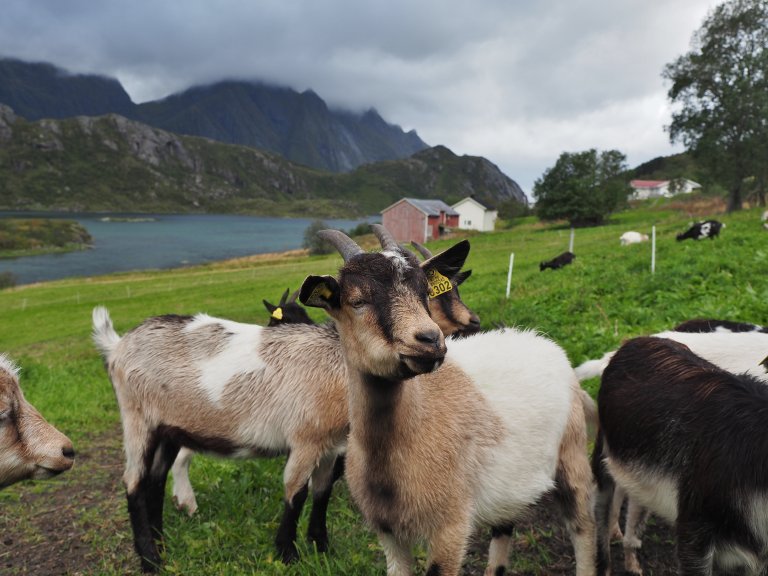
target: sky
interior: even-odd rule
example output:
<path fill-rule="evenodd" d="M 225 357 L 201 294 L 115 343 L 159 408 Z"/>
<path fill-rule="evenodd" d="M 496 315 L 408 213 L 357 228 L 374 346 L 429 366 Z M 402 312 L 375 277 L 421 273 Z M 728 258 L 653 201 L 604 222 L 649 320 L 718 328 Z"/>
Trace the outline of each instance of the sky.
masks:
<path fill-rule="evenodd" d="M 3 0 L 0 22 L 0 56 L 52 63 L 73 73 L 93 73 L 118 78 L 135 103 L 154 100 L 193 86 L 225 79 L 259 80 L 303 91 L 311 88 L 332 107 L 358 111 L 375 108 L 387 122 L 415 131 L 428 145 L 445 145 L 458 155 L 484 156 L 520 185 L 531 199 L 534 183 L 565 152 L 617 149 L 626 155 L 628 167 L 684 150 L 680 143 L 671 144 L 665 128 L 670 123 L 672 106 L 667 97 L 668 83 L 662 77 L 664 66 L 690 50 L 691 37 L 718 2 L 709 0 L 76 0 Z"/>

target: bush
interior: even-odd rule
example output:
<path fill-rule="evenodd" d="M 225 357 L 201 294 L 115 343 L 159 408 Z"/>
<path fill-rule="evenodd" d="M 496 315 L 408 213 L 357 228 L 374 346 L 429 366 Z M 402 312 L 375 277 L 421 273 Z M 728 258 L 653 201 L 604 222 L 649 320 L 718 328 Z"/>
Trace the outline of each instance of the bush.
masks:
<path fill-rule="evenodd" d="M 330 254 L 335 251 L 334 247 L 329 244 L 318 236 L 317 233 L 321 230 L 329 228 L 329 226 L 322 220 L 314 220 L 307 228 L 304 233 L 303 246 L 304 248 L 308 249 L 310 255 L 317 255 Z"/>
<path fill-rule="evenodd" d="M 371 226 L 369 222 L 364 222 L 359 224 L 353 228 L 348 232 L 348 236 L 353 237 L 357 237 L 365 235 L 371 233 Z"/>
<path fill-rule="evenodd" d="M 13 287 L 17 284 L 17 280 L 14 274 L 10 271 L 0 272 L 0 289 L 3 289 Z"/>

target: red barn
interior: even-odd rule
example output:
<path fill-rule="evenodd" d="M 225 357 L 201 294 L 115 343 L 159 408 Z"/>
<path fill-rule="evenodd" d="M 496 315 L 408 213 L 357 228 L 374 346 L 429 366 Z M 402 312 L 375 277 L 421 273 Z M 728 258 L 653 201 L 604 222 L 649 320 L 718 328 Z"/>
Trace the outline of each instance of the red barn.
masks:
<path fill-rule="evenodd" d="M 459 213 L 441 200 L 428 200 L 408 198 L 404 198 L 381 211 L 383 224 L 398 242 L 406 242 L 415 241 L 421 243 L 436 239 L 448 228 L 459 228 Z"/>

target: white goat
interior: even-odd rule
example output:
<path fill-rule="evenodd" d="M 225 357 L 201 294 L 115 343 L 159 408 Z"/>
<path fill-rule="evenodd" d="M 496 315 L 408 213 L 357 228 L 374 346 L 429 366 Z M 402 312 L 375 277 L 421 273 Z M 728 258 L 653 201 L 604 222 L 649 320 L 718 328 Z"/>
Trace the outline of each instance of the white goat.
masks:
<path fill-rule="evenodd" d="M 587 459 L 584 415 L 575 375 L 564 351 L 551 341 L 531 331 L 508 330 L 479 334 L 449 343 L 448 360 L 440 367 L 447 352 L 442 334 L 426 311 L 427 280 L 414 257 L 391 240 L 380 254 L 366 254 L 347 236 L 335 231 L 323 231 L 323 237 L 335 245 L 346 261 L 337 279 L 330 276 L 308 276 L 299 296 L 303 304 L 324 308 L 335 321 L 348 368 L 350 429 L 346 475 L 351 494 L 383 546 L 390 576 L 410 574 L 412 562 L 411 546 L 422 538 L 429 545 L 428 575 L 452 576 L 459 573 L 468 538 L 475 524 L 491 525 L 493 534 L 486 574 L 503 574 L 507 562 L 513 521 L 547 491 L 554 490 L 562 505 L 576 553 L 577 575 L 595 573 L 595 530 L 591 507 L 592 479 Z"/>
<path fill-rule="evenodd" d="M 622 246 L 630 244 L 634 244 L 644 242 L 649 240 L 649 236 L 645 234 L 634 231 L 627 231 L 620 236 L 620 243 Z"/>
<path fill-rule="evenodd" d="M 0 489 L 25 479 L 46 479 L 70 469 L 74 462 L 75 453 L 71 441 L 43 418 L 37 409 L 25 399 L 19 384 L 19 368 L 5 355 L 0 353 Z"/>

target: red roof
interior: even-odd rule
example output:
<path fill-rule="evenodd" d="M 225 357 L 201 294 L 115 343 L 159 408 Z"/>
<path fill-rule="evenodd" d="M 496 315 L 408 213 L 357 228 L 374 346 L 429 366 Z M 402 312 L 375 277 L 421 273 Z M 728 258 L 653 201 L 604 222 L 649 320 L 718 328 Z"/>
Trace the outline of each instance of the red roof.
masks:
<path fill-rule="evenodd" d="M 634 188 L 654 188 L 663 186 L 669 182 L 668 180 L 630 180 L 630 186 Z"/>

